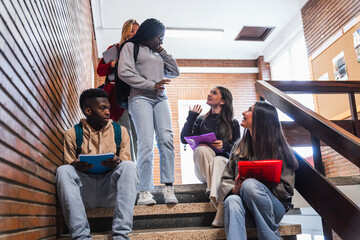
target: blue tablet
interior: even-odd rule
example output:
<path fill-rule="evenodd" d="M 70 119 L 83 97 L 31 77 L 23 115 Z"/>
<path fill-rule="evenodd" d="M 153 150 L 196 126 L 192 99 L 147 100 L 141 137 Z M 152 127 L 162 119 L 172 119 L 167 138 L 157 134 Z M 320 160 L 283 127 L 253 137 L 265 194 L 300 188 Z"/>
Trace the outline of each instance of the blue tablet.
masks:
<path fill-rule="evenodd" d="M 87 171 L 85 172 L 94 173 L 102 173 L 110 171 L 111 169 L 102 165 L 101 164 L 102 161 L 105 161 L 110 158 L 114 158 L 114 153 L 110 152 L 109 153 L 99 154 L 79 154 L 79 161 L 84 162 L 86 162 L 90 164 L 93 164 L 93 167 Z"/>

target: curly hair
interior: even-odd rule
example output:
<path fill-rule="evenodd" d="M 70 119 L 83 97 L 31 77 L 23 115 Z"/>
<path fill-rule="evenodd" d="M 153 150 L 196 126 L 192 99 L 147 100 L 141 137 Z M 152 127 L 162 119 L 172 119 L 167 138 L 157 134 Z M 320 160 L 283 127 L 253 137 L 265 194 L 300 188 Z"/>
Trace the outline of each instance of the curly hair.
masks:
<path fill-rule="evenodd" d="M 84 114 L 84 109 L 87 105 L 88 104 L 88 100 L 98 98 L 107 98 L 109 97 L 107 93 L 104 91 L 100 89 L 96 88 L 92 88 L 90 89 L 84 90 L 81 94 L 79 100 L 80 107 Z"/>

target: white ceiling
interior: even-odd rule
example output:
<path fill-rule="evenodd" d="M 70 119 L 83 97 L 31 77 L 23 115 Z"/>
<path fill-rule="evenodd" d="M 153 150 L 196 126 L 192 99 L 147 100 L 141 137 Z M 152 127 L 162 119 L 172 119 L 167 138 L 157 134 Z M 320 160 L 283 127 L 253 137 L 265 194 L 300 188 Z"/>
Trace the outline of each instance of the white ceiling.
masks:
<path fill-rule="evenodd" d="M 300 10 L 307 0 L 194 0 L 179 0 L 175 1 L 171 0 L 134 0 L 130 1 L 120 0 L 91 0 L 96 38 L 98 46 L 99 58 L 109 45 L 110 45 L 120 40 L 122 26 L 125 21 L 131 18 L 137 19 L 139 23 L 143 22 L 146 18 L 158 18 L 167 28 L 193 28 L 224 29 L 223 37 L 218 39 L 190 38 L 179 38 L 167 37 L 165 32 L 164 48 L 176 58 L 181 59 L 255 59 L 260 55 L 264 55 L 267 47 L 276 45 L 281 43 L 273 43 L 280 40 L 279 36 L 283 30 L 295 16 L 300 15 Z M 234 41 L 243 26 L 268 26 L 276 28 L 264 42 Z"/>

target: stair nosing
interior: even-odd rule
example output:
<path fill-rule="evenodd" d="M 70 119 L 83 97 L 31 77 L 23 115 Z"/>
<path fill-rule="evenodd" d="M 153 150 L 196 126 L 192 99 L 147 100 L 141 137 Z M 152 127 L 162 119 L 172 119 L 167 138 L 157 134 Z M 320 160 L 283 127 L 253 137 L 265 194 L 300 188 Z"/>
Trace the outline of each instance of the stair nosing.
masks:
<path fill-rule="evenodd" d="M 215 207 L 209 202 L 204 202 L 200 203 L 180 203 L 172 205 L 168 204 L 160 204 L 149 206 L 135 206 L 133 216 L 140 216 L 163 215 L 185 214 L 200 213 L 209 213 L 216 212 Z M 86 211 L 88 218 L 111 217 L 113 217 L 113 207 L 108 208 L 97 208 L 91 209 Z"/>
<path fill-rule="evenodd" d="M 219 239 L 225 239 L 225 228 L 199 227 L 186 227 L 184 228 L 171 228 L 153 229 L 135 230 L 130 233 L 129 236 L 132 239 L 144 239 L 142 238 L 147 237 L 146 239 L 162 239 L 172 239 L 170 234 L 175 234 L 185 235 L 196 233 L 197 235 L 206 234 L 216 234 Z M 281 236 L 293 236 L 301 233 L 301 224 L 280 223 L 279 232 Z M 107 232 L 108 233 L 91 233 L 94 239 L 94 240 L 99 239 L 107 239 L 111 238 L 111 233 Z M 256 228 L 247 228 L 247 234 L 249 238 L 253 238 L 257 236 Z M 288 229 L 291 226 L 292 230 Z M 66 239 L 65 235 L 63 239 Z"/>

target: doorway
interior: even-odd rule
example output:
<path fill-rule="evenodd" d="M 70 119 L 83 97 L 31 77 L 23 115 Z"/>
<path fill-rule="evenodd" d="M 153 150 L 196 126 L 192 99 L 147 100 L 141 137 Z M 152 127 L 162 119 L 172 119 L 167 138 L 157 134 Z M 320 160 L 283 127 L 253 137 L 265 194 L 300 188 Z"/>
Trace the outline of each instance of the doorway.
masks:
<path fill-rule="evenodd" d="M 182 144 L 180 141 L 181 166 L 182 180 L 182 184 L 190 184 L 201 183 L 195 175 L 194 169 L 193 152 L 191 148 L 188 144 Z M 201 114 L 204 114 L 210 110 L 210 106 L 206 105 L 206 100 L 178 100 L 178 112 L 179 116 L 178 117 L 179 131 L 181 132 L 189 112 L 189 107 L 193 107 L 195 105 L 201 105 L 202 109 Z"/>

